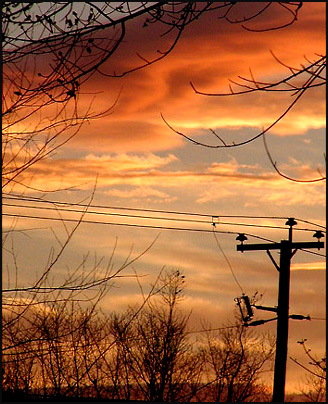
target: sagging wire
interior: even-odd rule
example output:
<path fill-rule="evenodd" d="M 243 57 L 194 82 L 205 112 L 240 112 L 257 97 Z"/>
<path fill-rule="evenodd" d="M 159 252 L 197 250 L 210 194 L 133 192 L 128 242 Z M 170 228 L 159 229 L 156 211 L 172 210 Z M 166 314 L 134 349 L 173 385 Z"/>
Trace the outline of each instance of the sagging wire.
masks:
<path fill-rule="evenodd" d="M 216 224 L 213 219 L 212 228 L 214 237 L 217 244 L 221 252 L 229 267 L 233 277 L 236 283 L 240 289 L 243 294 L 245 294 L 244 293 L 243 289 L 236 276 L 233 269 L 231 264 L 228 258 L 224 252 L 222 247 L 217 237 L 214 229 L 215 229 Z"/>

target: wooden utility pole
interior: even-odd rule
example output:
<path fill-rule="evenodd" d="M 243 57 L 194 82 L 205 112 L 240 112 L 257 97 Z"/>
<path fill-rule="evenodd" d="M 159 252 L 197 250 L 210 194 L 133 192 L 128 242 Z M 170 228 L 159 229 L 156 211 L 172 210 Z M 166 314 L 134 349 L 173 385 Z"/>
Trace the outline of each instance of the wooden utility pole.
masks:
<path fill-rule="evenodd" d="M 278 304 L 277 309 L 277 329 L 276 350 L 274 376 L 273 398 L 272 399 L 273 402 L 284 402 L 285 390 L 286 370 L 288 339 L 289 309 L 290 273 L 290 269 L 291 259 L 298 249 L 320 248 L 324 248 L 324 243 L 319 241 L 324 234 L 318 230 L 313 237 L 319 238 L 317 242 L 298 242 L 294 243 L 292 240 L 292 226 L 298 223 L 291 217 L 285 224 L 289 226 L 289 240 L 283 240 L 279 243 L 256 244 L 244 245 L 243 243 L 246 239 L 244 235 L 240 234 L 236 239 L 241 241 L 241 245 L 237 245 L 237 251 L 258 250 L 266 250 L 271 260 L 279 272 Z M 280 250 L 280 265 L 278 266 L 269 251 L 274 249 Z"/>
<path fill-rule="evenodd" d="M 291 245 L 289 241 L 283 240 L 281 241 L 280 258 L 279 284 L 278 292 L 277 323 L 276 348 L 275 364 L 274 373 L 273 402 L 284 402 L 286 372 L 287 352 L 288 340 L 289 318 L 289 302 L 290 280 Z"/>

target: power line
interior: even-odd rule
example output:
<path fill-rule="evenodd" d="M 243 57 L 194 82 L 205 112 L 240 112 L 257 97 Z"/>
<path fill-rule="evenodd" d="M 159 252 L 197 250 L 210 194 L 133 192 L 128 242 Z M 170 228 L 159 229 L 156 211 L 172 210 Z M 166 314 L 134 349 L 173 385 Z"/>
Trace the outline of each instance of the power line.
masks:
<path fill-rule="evenodd" d="M 323 257 L 327 257 L 325 256 L 327 255 L 319 253 L 312 251 L 311 251 L 304 249 L 300 249 L 301 251 L 315 255 Z"/>
<path fill-rule="evenodd" d="M 218 217 L 218 215 L 205 214 L 192 212 L 171 211 L 167 210 L 160 210 L 141 208 L 120 207 L 116 206 L 86 204 L 78 203 L 73 203 L 57 201 L 46 200 L 38 199 L 40 198 L 24 197 L 14 194 L 10 194 L 10 196 L 5 196 L 4 199 L 16 199 L 37 202 L 45 202 L 53 204 L 87 207 L 108 209 L 123 210 L 141 211 L 145 212 L 162 213 L 182 215 L 199 216 L 214 218 L 212 217 Z M 228 218 L 228 217 L 243 218 L 266 219 L 288 219 L 288 217 L 263 216 L 235 215 L 219 215 L 219 217 L 223 217 Z"/>
<path fill-rule="evenodd" d="M 70 206 L 88 207 L 95 208 L 106 209 L 121 210 L 125 210 L 145 212 L 160 213 L 181 215 L 194 216 L 207 217 L 212 219 L 215 218 L 234 218 L 257 219 L 287 220 L 290 217 L 282 216 L 263 216 L 241 215 L 227 215 L 207 214 L 191 212 L 187 212 L 164 210 L 160 210 L 141 208 L 122 207 L 118 206 L 102 205 L 87 204 L 56 201 L 47 200 L 38 198 L 28 197 L 21 196 L 13 194 L 4 194 L 5 195 L 10 195 L 8 196 L 4 196 L 3 199 L 20 200 L 24 201 L 28 201 L 40 203 L 46 203 Z M 325 229 L 325 227 L 316 223 L 308 221 L 301 219 L 296 219 L 298 220 Z"/>
<path fill-rule="evenodd" d="M 83 219 L 80 223 L 97 224 L 101 224 L 114 225 L 134 227 L 147 228 L 159 229 L 170 230 L 191 231 L 200 232 L 208 232 L 206 233 L 212 232 L 212 230 L 200 229 L 187 228 L 173 227 L 162 226 L 146 225 L 135 224 L 125 223 L 105 222 L 101 221 L 94 221 Z M 19 214 L 15 214 L 3 213 L 3 216 L 8 216 L 12 217 L 25 218 L 45 220 L 49 220 L 65 222 L 76 222 L 74 223 L 81 221 L 78 219 L 64 218 L 56 218 L 40 216 L 25 215 Z M 219 233 L 230 234 L 235 234 L 233 235 L 239 234 L 238 232 L 226 231 L 216 231 Z M 253 237 L 260 238 L 259 236 L 255 236 Z"/>
<path fill-rule="evenodd" d="M 24 218 L 56 221 L 65 222 L 78 222 L 92 224 L 100 224 L 117 225 L 133 227 L 148 228 L 172 230 L 191 231 L 211 233 L 213 230 L 175 227 L 161 226 L 146 225 L 125 223 L 109 222 L 99 221 L 95 221 L 83 219 L 83 220 L 78 219 L 66 218 L 57 218 L 41 216 L 26 215 L 20 214 L 2 213 L 3 216 L 15 217 L 20 218 Z M 245 233 L 246 235 L 262 240 L 274 243 L 274 241 L 266 238 L 248 233 Z M 240 232 L 232 231 L 215 230 L 216 233 L 238 235 Z"/>
<path fill-rule="evenodd" d="M 186 231 L 195 232 L 212 233 L 213 230 L 190 228 L 173 227 L 163 226 L 146 225 L 126 223 L 120 223 L 99 221 L 95 221 L 83 219 L 83 220 L 78 219 L 64 218 L 55 218 L 40 216 L 25 215 L 19 214 L 2 213 L 3 216 L 22 218 L 42 220 L 48 220 L 64 222 L 72 222 L 76 223 L 78 222 L 90 224 L 98 224 L 123 226 L 139 228 L 145 228 L 165 230 L 169 230 Z M 244 233 L 245 235 L 269 242 L 274 243 L 274 241 L 260 236 L 249 233 Z M 230 234 L 237 235 L 240 233 L 235 231 L 231 231 L 215 230 L 215 233 L 226 234 Z M 302 251 L 313 254 L 325 257 L 325 255 L 307 250 L 301 249 Z M 23 229 L 19 231 L 25 231 Z M 6 231 L 11 232 L 12 230 Z"/>
<path fill-rule="evenodd" d="M 92 214 L 108 216 L 114 216 L 134 218 L 148 219 L 159 220 L 164 220 L 177 221 L 186 222 L 201 223 L 205 223 L 209 224 L 210 222 L 208 220 L 186 219 L 171 218 L 163 217 L 159 217 L 139 215 L 127 214 L 107 212 L 92 211 L 88 210 L 89 211 L 74 209 L 60 208 L 56 208 L 55 211 L 60 211 L 78 213 Z M 54 211 L 54 208 L 50 207 L 31 206 L 25 205 L 15 204 L 11 204 L 3 203 L 2 205 L 4 206 L 29 208 L 43 210 L 49 210 Z"/>
<path fill-rule="evenodd" d="M 295 220 L 309 224 L 319 227 L 323 229 L 326 229 L 326 227 L 315 223 L 310 221 L 298 218 L 295 218 Z M 293 229 L 296 230 L 296 228 Z"/>
<path fill-rule="evenodd" d="M 213 228 L 213 234 L 217 244 L 228 265 L 232 274 L 233 277 L 236 283 L 239 287 L 241 290 L 242 294 L 244 294 L 244 292 L 234 272 L 231 264 L 229 260 L 225 254 L 222 247 L 219 242 L 217 237 L 214 231 L 214 225 Z"/>
<path fill-rule="evenodd" d="M 210 216 L 212 220 L 210 221 L 206 220 L 188 219 L 182 218 L 162 217 L 139 215 L 128 214 L 108 212 L 90 211 L 89 209 L 88 211 L 75 209 L 59 208 L 54 209 L 58 211 L 78 213 L 93 214 L 97 215 L 112 216 L 124 217 L 145 219 L 156 220 L 177 221 L 182 222 L 199 223 L 212 224 L 219 224 L 226 225 L 251 227 L 271 229 L 280 229 L 284 230 L 287 228 L 282 226 L 265 225 L 245 223 L 227 222 L 215 222 L 214 223 L 215 219 L 219 219 L 219 216 Z M 3 203 L 3 206 L 17 207 L 30 208 L 28 209 L 50 210 L 52 211 L 55 210 L 51 207 L 37 206 L 32 206 L 19 204 L 15 204 Z M 313 229 L 303 228 L 298 228 L 295 230 L 313 232 Z M 178 214 L 189 215 L 189 213 L 178 212 L 180 213 Z M 38 202 L 48 203 L 50 202 L 39 201 Z M 126 209 L 131 209 L 129 208 L 123 208 Z M 84 205 L 87 207 L 89 205 Z M 208 215 L 203 215 L 208 217 Z"/>
<path fill-rule="evenodd" d="M 214 328 L 205 329 L 201 330 L 191 331 L 187 331 L 186 334 L 190 334 L 199 333 L 215 331 L 220 331 L 235 328 L 239 328 L 242 326 L 240 325 L 233 325 L 235 326 L 230 326 Z"/>

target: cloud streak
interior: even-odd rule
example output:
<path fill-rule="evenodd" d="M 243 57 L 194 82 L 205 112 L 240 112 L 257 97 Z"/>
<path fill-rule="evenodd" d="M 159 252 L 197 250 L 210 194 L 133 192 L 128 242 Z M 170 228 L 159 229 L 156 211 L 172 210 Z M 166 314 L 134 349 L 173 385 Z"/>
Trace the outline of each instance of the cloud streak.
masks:
<path fill-rule="evenodd" d="M 172 201 L 177 199 L 179 190 L 192 186 L 195 194 L 199 194 L 195 201 L 199 204 L 244 196 L 245 202 L 259 205 L 268 204 L 274 204 L 278 206 L 292 206 L 303 205 L 312 206 L 325 204 L 325 197 L 323 191 L 324 183 L 308 184 L 306 189 L 303 184 L 291 183 L 276 175 L 272 172 L 265 171 L 255 164 L 239 164 L 235 158 L 219 163 L 213 162 L 207 168 L 191 167 L 183 169 L 178 167 L 173 169 L 172 164 L 181 164 L 176 156 L 172 154 L 161 156 L 149 153 L 139 155 L 123 153 L 113 155 L 91 154 L 79 159 L 53 159 L 40 162 L 34 169 L 33 186 L 44 189 L 45 185 L 50 189 L 74 186 L 79 183 L 82 188 L 88 188 L 98 174 L 97 183 L 97 189 L 105 191 L 107 195 L 120 198 L 138 197 L 142 199 L 151 197 Z M 308 167 L 306 166 L 303 174 L 300 168 L 298 173 L 300 177 L 308 175 Z M 312 190 L 309 198 L 309 190 Z"/>

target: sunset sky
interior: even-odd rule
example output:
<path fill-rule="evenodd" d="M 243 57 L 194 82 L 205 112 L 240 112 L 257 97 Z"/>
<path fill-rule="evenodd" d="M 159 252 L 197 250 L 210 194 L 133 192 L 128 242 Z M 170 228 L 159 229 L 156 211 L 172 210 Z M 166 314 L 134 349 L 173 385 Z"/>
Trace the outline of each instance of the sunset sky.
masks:
<path fill-rule="evenodd" d="M 235 305 L 234 299 L 242 293 L 252 296 L 257 292 L 264 295 L 258 304 L 273 306 L 277 305 L 278 273 L 265 251 L 236 252 L 236 234 L 249 233 L 247 244 L 288 239 L 287 217 L 295 217 L 298 224 L 294 227 L 294 241 L 314 241 L 313 233 L 325 226 L 325 181 L 299 183 L 286 180 L 276 173 L 267 156 L 262 138 L 241 147 L 212 149 L 193 144 L 171 130 L 161 118 L 161 114 L 173 128 L 198 141 L 214 144 L 218 141 L 209 130 L 214 130 L 228 143 L 244 141 L 268 126 L 287 108 L 292 99 L 289 93 L 258 93 L 229 97 L 208 97 L 195 93 L 190 82 L 201 92 L 214 93 L 229 92 L 230 80 L 238 81 L 238 76 L 251 78 L 251 74 L 260 81 L 275 81 L 291 72 L 276 61 L 271 52 L 285 64 L 297 68 L 325 54 L 325 2 L 305 2 L 295 23 L 283 29 L 264 32 L 252 32 L 218 18 L 215 12 L 206 14 L 186 28 L 174 50 L 162 60 L 152 65 L 119 78 L 105 77 L 97 73 L 81 89 L 79 104 L 82 111 L 92 103 L 91 111 L 100 112 L 117 102 L 110 115 L 85 123 L 77 135 L 51 157 L 33 166 L 28 174 L 31 186 L 51 191 L 61 188 L 71 188 L 47 194 L 44 199 L 69 203 L 88 203 L 96 183 L 96 189 L 89 212 L 75 234 L 62 258 L 56 265 L 54 274 L 60 274 L 79 265 L 85 253 L 90 252 L 88 264 L 91 269 L 95 254 L 108 262 L 117 239 L 114 261 L 116 268 L 124 261 L 133 246 L 132 258 L 142 252 L 159 236 L 152 248 L 123 273 L 130 275 L 137 271 L 146 290 L 155 279 L 162 267 L 180 269 L 186 277 L 186 297 L 182 305 L 186 312 L 192 310 L 191 329 L 201 330 L 201 320 L 206 320 L 214 329 L 233 320 Z M 272 157 L 284 174 L 302 180 L 318 178 L 325 170 L 325 94 L 322 86 L 307 92 L 286 117 L 268 132 L 266 139 Z M 325 249 L 313 253 L 298 251 L 292 261 L 290 297 L 290 313 L 310 315 L 313 321 L 290 321 L 289 355 L 306 363 L 303 351 L 297 341 L 305 337 L 314 354 L 321 358 L 325 353 L 325 278 Z M 39 220 L 21 217 L 15 224 L 15 230 L 31 229 L 12 234 L 22 285 L 36 279 L 36 273 L 45 267 L 51 246 L 60 248 L 56 238 L 65 239 L 65 229 L 60 221 Z M 147 59 L 159 49 L 167 49 L 169 38 L 165 36 L 160 39 L 161 28 L 156 26 L 142 29 L 143 19 L 137 19 L 127 25 L 127 36 L 118 51 L 101 70 L 121 73 L 138 62 L 137 52 Z M 133 277 L 117 281 L 102 303 L 104 310 L 124 310 L 128 305 L 140 301 L 140 289 Z M 5 206 L 8 200 L 4 199 L 3 213 L 59 218 L 59 213 L 66 218 L 79 218 L 79 213 L 57 212 L 39 209 L 50 205 L 19 201 L 24 207 Z M 248 27 L 259 29 L 285 20 L 286 12 L 279 8 L 266 12 L 259 20 L 248 23 Z M 289 359 L 287 365 L 287 391 L 296 391 L 305 372 Z M 275 332 L 276 322 L 271 322 L 256 328 L 260 332 Z M 3 216 L 3 229 L 8 230 L 15 219 Z M 254 319 L 270 318 L 271 313 L 256 311 Z M 237 279 L 237 283 L 219 245 L 227 258 Z M 213 233 L 213 220 L 215 224 L 218 245 Z M 4 251 L 4 264 L 11 259 Z M 33 191 L 26 191 L 25 196 L 34 196 Z M 279 263 L 279 253 L 273 252 L 275 259 Z M 273 376 L 271 372 L 266 379 L 271 383 Z M 245 2 L 243 7 L 252 7 L 252 3 Z"/>

